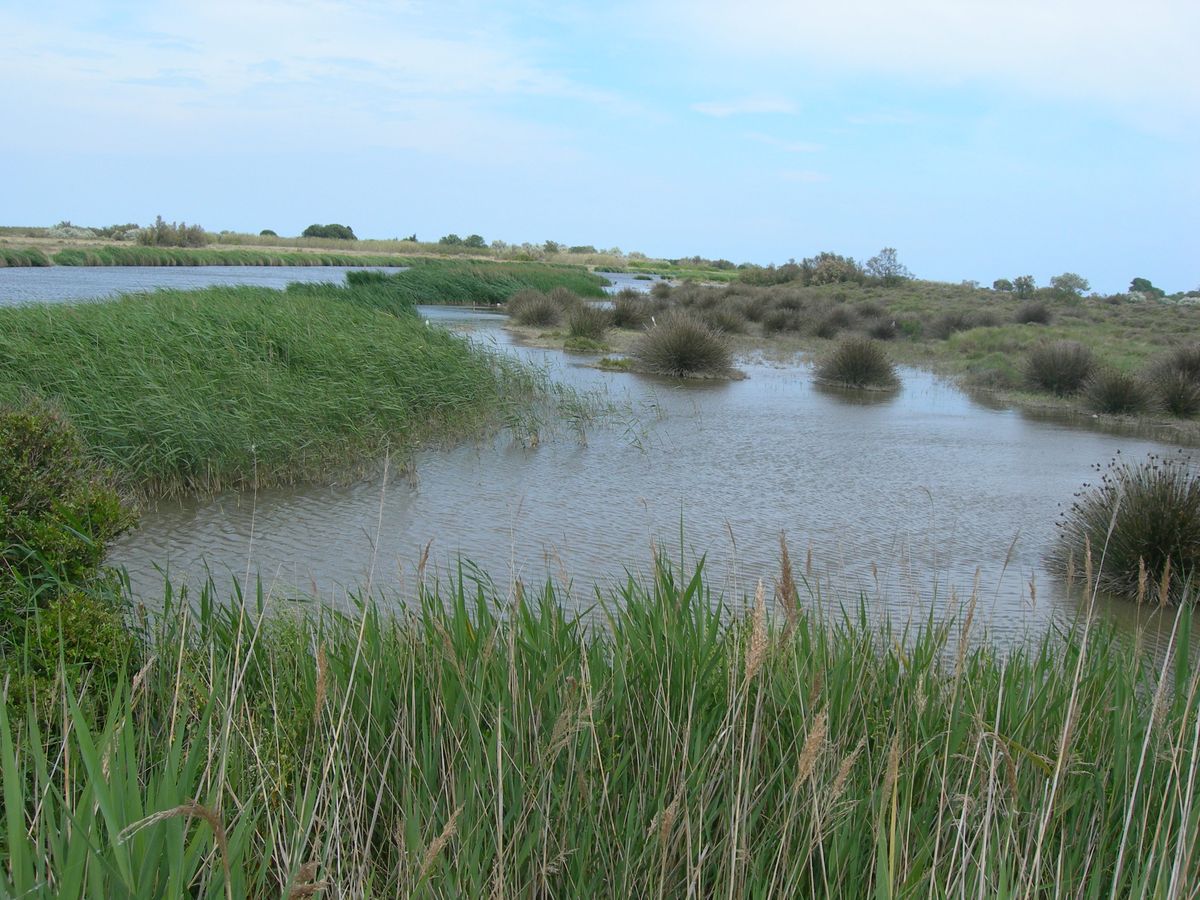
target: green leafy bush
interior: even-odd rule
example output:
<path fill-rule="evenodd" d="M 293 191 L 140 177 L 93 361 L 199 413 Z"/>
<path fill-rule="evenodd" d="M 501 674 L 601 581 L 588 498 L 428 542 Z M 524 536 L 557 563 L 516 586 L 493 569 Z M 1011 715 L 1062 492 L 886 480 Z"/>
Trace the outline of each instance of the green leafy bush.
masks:
<path fill-rule="evenodd" d="M 307 227 L 302 233 L 302 237 L 348 240 L 357 240 L 351 227 L 334 223 L 325 225 L 313 224 Z"/>

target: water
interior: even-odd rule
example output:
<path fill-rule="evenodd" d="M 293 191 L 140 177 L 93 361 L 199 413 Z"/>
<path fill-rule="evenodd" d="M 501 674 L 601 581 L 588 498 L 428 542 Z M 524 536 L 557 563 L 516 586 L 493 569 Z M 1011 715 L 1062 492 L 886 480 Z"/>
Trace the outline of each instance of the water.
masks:
<path fill-rule="evenodd" d="M 248 285 L 281 289 L 291 282 L 320 283 L 342 283 L 350 268 L 330 266 L 294 267 L 239 266 L 151 267 L 63 267 L 38 268 L 0 268 L 0 306 L 40 302 L 72 301 L 105 299 L 119 294 L 150 291 L 164 288 L 186 290 L 222 285 Z M 384 271 L 404 271 L 401 267 Z"/>
<path fill-rule="evenodd" d="M 550 367 L 555 377 L 584 390 L 599 390 L 622 412 L 587 431 L 583 441 L 566 429 L 529 449 L 504 436 L 476 445 L 419 453 L 413 475 L 347 485 L 228 494 L 210 500 L 160 503 L 114 550 L 112 561 L 127 567 L 135 589 L 150 599 L 161 592 L 162 573 L 197 585 L 209 572 L 220 584 L 258 574 L 275 596 L 307 595 L 342 604 L 350 592 L 368 587 L 397 597 L 411 590 L 422 549 L 431 544 L 430 570 L 445 574 L 463 557 L 478 565 L 503 588 L 518 578 L 531 585 L 551 576 L 572 583 L 569 602 L 585 607 L 594 603 L 593 585 L 621 580 L 627 568 L 645 574 L 651 567 L 651 544 L 689 562 L 704 556 L 714 584 L 734 595 L 750 593 L 761 576 L 769 587 L 778 568 L 779 534 L 786 531 L 795 568 L 802 573 L 812 553 L 811 592 L 825 605 L 866 601 L 871 615 L 904 620 L 940 616 L 979 585 L 976 623 L 1003 644 L 1073 621 L 1080 609 L 1043 565 L 1059 508 L 1118 449 L 1131 459 L 1168 447 L 1136 437 L 1107 434 L 982 406 L 930 374 L 906 368 L 900 392 L 864 401 L 816 387 L 808 367 L 746 363 L 747 381 L 690 384 L 596 370 L 580 365 L 584 358 L 512 346 L 497 317 L 422 307 L 424 317 L 472 332 L 474 339 Z M 1126 606 L 1113 607 L 1126 620 L 1143 614 Z"/>

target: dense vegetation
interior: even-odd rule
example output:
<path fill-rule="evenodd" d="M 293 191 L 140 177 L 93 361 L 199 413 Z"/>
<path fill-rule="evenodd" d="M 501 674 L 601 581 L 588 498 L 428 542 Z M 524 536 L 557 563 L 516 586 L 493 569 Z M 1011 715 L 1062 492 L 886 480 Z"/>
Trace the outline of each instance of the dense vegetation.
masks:
<path fill-rule="evenodd" d="M 72 247 L 58 251 L 53 256 L 54 264 L 62 266 L 190 266 L 223 265 L 280 266 L 408 266 L 414 262 L 411 258 L 386 255 L 369 255 L 345 252 L 271 251 L 242 248 L 186 248 L 109 244 L 103 245 Z"/>
<path fill-rule="evenodd" d="M 1159 669 L 1095 623 L 1001 657 L 976 641 L 974 599 L 956 626 L 928 624 L 894 631 L 859 614 L 804 612 L 786 562 L 772 617 L 762 596 L 744 620 L 710 591 L 701 569 L 688 577 L 660 559 L 653 575 L 603 594 L 594 625 L 566 611 L 557 587 L 509 596 L 462 576 L 421 589 L 397 617 L 367 601 L 354 613 L 278 611 L 262 598 L 169 598 L 146 643 L 86 672 L 64 671 L 53 694 L 6 702 L 0 715 L 0 759 L 6 814 L 0 837 L 0 891 L 11 896 L 39 890 L 59 896 L 306 896 L 322 890 L 342 896 L 716 896 L 1031 896 L 1177 896 L 1200 878 L 1197 731 L 1200 671 L 1186 650 L 1187 614 L 1177 626 L 1180 643 Z"/>
<path fill-rule="evenodd" d="M 297 285 L 287 292 L 245 287 L 131 296 L 100 304 L 61 304 L 0 308 L 0 403 L 17 404 L 30 395 L 57 405 L 73 422 L 92 455 L 112 466 L 125 488 L 147 493 L 215 490 L 227 486 L 323 479 L 380 458 L 388 447 L 403 451 L 418 442 L 468 432 L 513 412 L 538 389 L 531 379 L 440 329 L 430 329 L 411 313 L 410 297 L 395 282 L 348 285 Z"/>

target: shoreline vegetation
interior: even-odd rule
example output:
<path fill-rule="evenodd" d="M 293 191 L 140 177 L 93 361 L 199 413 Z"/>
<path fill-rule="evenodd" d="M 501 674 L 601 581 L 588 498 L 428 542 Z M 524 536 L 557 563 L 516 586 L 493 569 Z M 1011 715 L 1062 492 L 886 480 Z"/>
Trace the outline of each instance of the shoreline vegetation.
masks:
<path fill-rule="evenodd" d="M 457 301 L 471 302 L 470 282 L 484 303 L 512 287 L 513 268 L 499 278 L 481 278 L 476 265 L 452 263 L 396 274 L 357 272 L 347 285 L 295 284 L 283 291 L 251 287 L 227 287 L 126 296 L 102 303 L 44 304 L 0 308 L 0 405 L 16 409 L 32 401 L 55 408 L 69 419 L 96 460 L 113 469 L 122 489 L 139 497 L 215 492 L 223 489 L 344 478 L 376 466 L 388 452 L 402 459 L 422 444 L 462 438 L 504 425 L 533 440 L 548 403 L 579 411 L 577 402 L 537 373 L 419 320 L 412 304 L 445 280 Z M 541 266 L 528 277 L 557 279 L 560 273 Z"/>
<path fill-rule="evenodd" d="M 1140 646 L 1092 620 L 1001 656 L 973 629 L 976 597 L 965 600 L 954 621 L 870 625 L 865 603 L 828 609 L 791 570 L 784 545 L 775 599 L 712 595 L 702 567 L 686 572 L 659 556 L 651 573 L 597 593 L 592 620 L 564 609 L 561 586 L 501 589 L 467 565 L 441 582 L 418 570 L 416 592 L 388 611 L 383 598 L 363 598 L 350 615 L 243 594 L 165 595 L 162 610 L 101 660 L 88 657 L 90 643 L 9 654 L 0 722 L 0 760 L 6 803 L 0 888 L 10 896 L 41 890 L 60 896 L 303 896 L 322 889 L 344 895 L 668 896 L 761 893 L 765 896 L 1176 896 L 1200 878 L 1200 805 L 1195 802 L 1200 762 L 1200 672 L 1188 650 L 1190 612 L 1180 607 L 1164 663 L 1147 665 Z"/>

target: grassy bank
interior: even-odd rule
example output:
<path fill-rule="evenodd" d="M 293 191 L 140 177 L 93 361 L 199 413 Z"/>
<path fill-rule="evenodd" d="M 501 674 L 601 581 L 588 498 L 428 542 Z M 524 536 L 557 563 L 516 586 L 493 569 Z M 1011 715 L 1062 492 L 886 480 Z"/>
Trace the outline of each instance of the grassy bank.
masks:
<path fill-rule="evenodd" d="M 50 261 L 40 249 L 19 249 L 0 246 L 0 267 L 45 267 L 51 265 Z"/>
<path fill-rule="evenodd" d="M 17 403 L 33 395 L 62 410 L 75 424 L 91 452 L 114 468 L 126 489 L 151 494 L 217 490 L 229 486 L 329 479 L 379 458 L 387 447 L 402 452 L 423 442 L 465 434 L 518 415 L 542 389 L 534 379 L 411 315 L 409 300 L 390 283 L 355 286 L 306 285 L 284 292 L 248 287 L 129 296 L 109 302 L 0 308 L 0 403 Z"/>
<path fill-rule="evenodd" d="M 303 266 L 367 266 L 390 267 L 412 265 L 413 258 L 389 255 L 320 251 L 288 251 L 239 248 L 178 248 L 117 244 L 72 247 L 60 250 L 52 255 L 53 264 L 61 266 Z"/>
<path fill-rule="evenodd" d="M 683 574 L 660 560 L 655 575 L 604 594 L 600 623 L 589 628 L 564 610 L 554 587 L 513 598 L 464 577 L 421 591 L 398 619 L 369 602 L 357 614 L 266 612 L 259 601 L 172 600 L 140 649 L 105 670 L 65 672 L 52 691 L 4 708 L 0 723 L 5 819 L 0 839 L 0 892 L 87 896 L 552 896 L 1183 896 L 1199 879 L 1200 670 L 1184 642 L 1160 671 L 1102 627 L 1081 628 L 1002 658 L 972 638 L 973 604 L 955 626 L 919 625 L 899 631 L 868 625 L 866 613 L 821 618 L 800 612 L 786 569 L 772 618 L 761 604 L 743 621 L 709 593 L 702 572 Z"/>
<path fill-rule="evenodd" d="M 518 292 L 524 290 L 550 291 L 556 288 L 565 288 L 581 296 L 604 297 L 605 280 L 579 267 L 520 262 L 506 263 L 472 260 L 423 260 L 404 272 L 387 276 L 387 282 L 393 290 L 417 303 L 470 304 L 494 305 L 502 303 Z"/>

